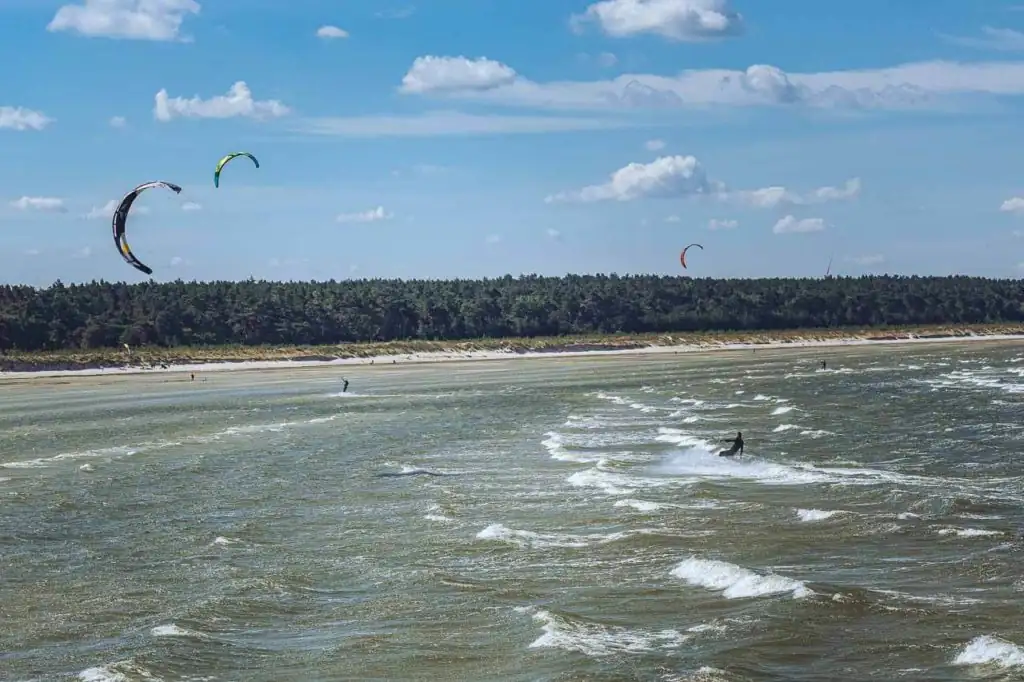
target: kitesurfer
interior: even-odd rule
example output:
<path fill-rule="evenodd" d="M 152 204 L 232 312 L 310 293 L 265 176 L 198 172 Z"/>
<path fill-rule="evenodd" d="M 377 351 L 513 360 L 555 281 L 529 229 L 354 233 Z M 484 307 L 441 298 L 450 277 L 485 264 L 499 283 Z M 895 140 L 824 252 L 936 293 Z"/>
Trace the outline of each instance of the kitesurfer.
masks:
<path fill-rule="evenodd" d="M 737 454 L 737 452 L 742 455 L 744 447 L 744 443 L 741 432 L 738 432 L 736 439 L 723 439 L 722 442 L 727 442 L 732 443 L 732 447 L 730 449 L 719 452 L 719 456 L 733 456 Z"/>
<path fill-rule="evenodd" d="M 822 370 L 826 370 L 827 368 L 827 362 L 824 360 L 822 360 L 821 363 L 821 368 Z"/>
<path fill-rule="evenodd" d="M 346 392 L 349 385 L 349 381 L 348 380 L 343 378 L 343 393 Z"/>

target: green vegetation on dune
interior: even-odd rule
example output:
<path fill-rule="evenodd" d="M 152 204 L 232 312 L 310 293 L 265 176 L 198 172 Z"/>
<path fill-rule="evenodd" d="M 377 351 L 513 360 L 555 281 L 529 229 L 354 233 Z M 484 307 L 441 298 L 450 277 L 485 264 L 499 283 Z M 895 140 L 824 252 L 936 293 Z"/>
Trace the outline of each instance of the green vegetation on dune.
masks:
<path fill-rule="evenodd" d="M 1016 333 L 1024 324 L 1024 285 L 1021 281 L 958 277 L 872 277 L 816 279 L 697 279 L 656 276 L 566 276 L 437 281 L 367 280 L 337 282 L 212 282 L 57 284 L 48 288 L 0 286 L 0 344 L 6 369 L 125 364 L 124 343 L 134 348 L 134 362 L 158 363 L 328 357 L 353 357 L 435 351 L 612 349 L 684 343 L 758 342 L 759 332 L 825 338 L 862 335 L 857 329 L 889 327 L 995 325 L 989 333 Z M 948 334 L 921 329 L 917 333 Z"/>

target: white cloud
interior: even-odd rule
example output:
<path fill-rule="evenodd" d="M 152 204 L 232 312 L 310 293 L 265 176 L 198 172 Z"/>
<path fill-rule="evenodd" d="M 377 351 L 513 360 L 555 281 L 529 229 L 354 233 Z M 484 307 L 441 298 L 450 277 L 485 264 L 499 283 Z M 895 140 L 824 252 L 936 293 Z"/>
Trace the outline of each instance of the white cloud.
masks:
<path fill-rule="evenodd" d="M 802 233 L 819 232 L 825 230 L 825 223 L 823 219 L 819 218 L 810 218 L 798 219 L 791 215 L 787 215 L 776 222 L 773 228 L 774 234 Z"/>
<path fill-rule="evenodd" d="M 319 28 L 316 33 L 317 37 L 328 39 L 337 39 L 349 37 L 349 33 L 346 31 L 336 26 L 330 25 L 326 25 Z"/>
<path fill-rule="evenodd" d="M 109 119 L 109 126 L 116 128 L 122 128 L 127 125 L 127 121 L 125 117 L 119 116 L 115 116 Z"/>
<path fill-rule="evenodd" d="M 20 107 L 0 106 L 0 129 L 12 129 L 20 131 L 32 130 L 41 131 L 54 120 L 41 112 Z"/>
<path fill-rule="evenodd" d="M 575 30 L 580 30 L 589 22 L 596 22 L 606 34 L 615 37 L 626 37 L 644 33 L 652 33 L 675 41 L 698 41 L 739 34 L 743 27 L 743 17 L 731 9 L 729 0 L 603 0 L 590 5 L 583 14 L 570 17 L 570 26 Z"/>
<path fill-rule="evenodd" d="M 402 80 L 401 92 L 418 94 L 435 92 L 458 91 L 484 91 L 513 83 L 517 77 L 516 71 L 502 63 L 485 58 L 470 59 L 463 56 L 453 57 L 428 56 L 417 57 Z"/>
<path fill-rule="evenodd" d="M 733 219 L 711 219 L 708 223 L 708 229 L 712 230 L 733 229 L 737 227 L 739 223 Z"/>
<path fill-rule="evenodd" d="M 779 186 L 750 190 L 731 190 L 722 181 L 709 179 L 703 167 L 694 156 L 662 156 L 650 163 L 632 163 L 614 172 L 607 183 L 588 186 L 579 190 L 556 193 L 545 198 L 546 203 L 566 202 L 590 202 L 608 200 L 628 201 L 647 198 L 680 198 L 701 195 L 757 208 L 773 208 L 797 205 L 814 205 L 858 196 L 861 188 L 860 178 L 852 178 L 841 187 L 821 187 L 802 195 Z"/>
<path fill-rule="evenodd" d="M 198 203 L 189 201 L 181 204 L 181 210 L 191 212 L 202 210 L 202 206 Z"/>
<path fill-rule="evenodd" d="M 610 52 L 601 52 L 597 57 L 598 64 L 605 68 L 609 68 L 617 64 L 618 60 L 617 56 Z"/>
<path fill-rule="evenodd" d="M 158 121 L 167 122 L 177 117 L 200 118 L 216 118 L 247 117 L 255 119 L 264 119 L 284 116 L 290 113 L 290 109 L 278 100 L 268 100 L 258 101 L 253 99 L 251 91 L 244 81 L 237 81 L 230 88 L 227 95 L 217 96 L 204 100 L 197 96 L 187 99 L 180 97 L 170 98 L 166 89 L 161 89 L 155 96 L 154 116 Z"/>
<path fill-rule="evenodd" d="M 663 156 L 648 164 L 632 163 L 614 172 L 606 183 L 588 186 L 576 191 L 562 192 L 546 197 L 545 202 L 550 203 L 565 201 L 590 202 L 608 200 L 629 201 L 637 199 L 655 197 L 681 197 L 705 194 L 717 191 L 718 184 L 708 180 L 703 168 L 694 156 Z"/>
<path fill-rule="evenodd" d="M 81 5 L 70 4 L 60 7 L 47 27 L 48 32 L 71 31 L 85 36 L 160 41 L 180 40 L 180 27 L 186 15 L 200 13 L 200 4 L 194 0 L 85 0 Z"/>
<path fill-rule="evenodd" d="M 84 217 L 88 219 L 111 219 L 119 203 L 119 200 L 109 200 L 103 207 L 93 207 Z M 131 212 L 133 215 L 140 214 L 146 214 L 150 212 L 149 207 L 136 204 L 132 207 Z"/>
<path fill-rule="evenodd" d="M 31 210 L 47 212 L 66 212 L 65 203 L 63 199 L 50 197 L 33 197 L 23 196 L 20 198 L 9 203 L 11 207 L 24 211 Z"/>
<path fill-rule="evenodd" d="M 378 137 L 395 136 L 418 137 L 456 135 L 462 136 L 512 134 L 531 134 L 579 130 L 596 130 L 628 127 L 629 122 L 606 119 L 551 116 L 516 116 L 467 114 L 455 111 L 431 111 L 423 114 L 406 116 L 378 116 L 322 118 L 305 119 L 292 130 L 308 134 L 353 137 Z"/>
<path fill-rule="evenodd" d="M 41 251 L 39 249 L 31 248 L 24 251 L 25 255 L 33 257 L 41 254 Z"/>
<path fill-rule="evenodd" d="M 501 240 L 501 236 L 496 234 L 491 234 L 486 237 L 485 241 L 489 244 L 498 244 Z"/>
<path fill-rule="evenodd" d="M 665 146 L 665 141 L 658 139 L 652 139 L 645 142 L 645 148 L 650 151 L 657 151 L 662 150 Z"/>
<path fill-rule="evenodd" d="M 466 82 L 466 77 L 456 77 L 455 70 L 422 67 L 421 59 L 431 59 L 435 63 L 466 58 L 420 57 L 405 78 L 417 73 L 418 88 L 401 88 L 406 93 L 442 95 L 462 99 L 512 105 L 567 109 L 652 109 L 721 106 L 801 106 L 828 109 L 907 109 L 942 105 L 941 97 L 981 95 L 997 96 L 1024 95 L 1024 62 L 976 62 L 964 63 L 945 61 L 914 62 L 876 69 L 802 73 L 787 73 L 772 65 L 754 64 L 743 70 L 717 69 L 687 70 L 673 76 L 650 74 L 624 74 L 609 80 L 534 82 L 502 63 L 490 62 L 491 79 Z"/>
<path fill-rule="evenodd" d="M 1008 212 L 1018 214 L 1024 216 L 1024 197 L 1014 197 L 1004 201 L 999 209 L 1004 212 Z"/>
<path fill-rule="evenodd" d="M 176 256 L 171 258 L 170 263 L 171 266 L 176 266 L 181 265 L 184 261 L 182 257 Z"/>
<path fill-rule="evenodd" d="M 861 178 L 852 178 L 847 180 L 843 187 L 822 186 L 804 195 L 788 190 L 784 187 L 778 186 L 767 187 L 755 190 L 744 190 L 729 193 L 729 198 L 744 204 L 758 208 L 773 208 L 792 205 L 814 205 L 828 202 L 855 198 L 859 196 L 861 189 Z"/>
<path fill-rule="evenodd" d="M 677 223 L 681 222 L 681 218 L 677 215 L 669 215 L 665 220 L 666 222 L 673 223 Z"/>
<path fill-rule="evenodd" d="M 92 254 L 92 248 L 87 246 L 74 253 L 74 258 L 82 258 L 80 259 L 89 258 Z"/>
<path fill-rule="evenodd" d="M 1024 33 L 1014 30 L 984 26 L 982 30 L 982 36 L 978 37 L 956 36 L 941 34 L 943 38 L 952 43 L 967 47 L 1000 51 L 1024 51 Z"/>
<path fill-rule="evenodd" d="M 561 232 L 559 230 L 552 228 L 548 228 L 546 231 L 547 236 L 552 239 L 556 241 L 560 241 L 562 236 Z"/>
<path fill-rule="evenodd" d="M 377 206 L 376 208 L 361 212 L 346 214 L 341 214 L 336 217 L 337 222 L 346 223 L 363 223 L 374 222 L 391 219 L 393 214 L 386 212 L 382 206 Z"/>
<path fill-rule="evenodd" d="M 859 265 L 865 266 L 876 265 L 885 262 L 885 257 L 881 254 L 871 254 L 853 257 L 847 259 Z"/>

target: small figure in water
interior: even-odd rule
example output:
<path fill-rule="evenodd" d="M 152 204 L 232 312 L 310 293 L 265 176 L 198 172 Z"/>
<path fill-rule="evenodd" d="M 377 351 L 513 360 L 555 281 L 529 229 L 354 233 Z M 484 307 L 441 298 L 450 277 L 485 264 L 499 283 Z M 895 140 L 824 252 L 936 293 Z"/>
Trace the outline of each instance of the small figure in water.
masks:
<path fill-rule="evenodd" d="M 190 381 L 193 381 L 194 383 L 195 377 L 194 373 L 190 373 Z"/>
<path fill-rule="evenodd" d="M 822 360 L 821 365 L 821 369 L 823 370 L 827 369 L 827 362 L 824 360 Z"/>
<path fill-rule="evenodd" d="M 738 432 L 736 439 L 725 439 L 721 442 L 728 442 L 732 443 L 732 447 L 728 450 L 719 451 L 719 456 L 733 456 L 737 454 L 738 451 L 741 456 L 743 454 L 744 444 L 741 432 Z"/>
<path fill-rule="evenodd" d="M 349 385 L 349 381 L 347 379 L 343 378 L 343 392 L 347 392 L 347 389 Z"/>

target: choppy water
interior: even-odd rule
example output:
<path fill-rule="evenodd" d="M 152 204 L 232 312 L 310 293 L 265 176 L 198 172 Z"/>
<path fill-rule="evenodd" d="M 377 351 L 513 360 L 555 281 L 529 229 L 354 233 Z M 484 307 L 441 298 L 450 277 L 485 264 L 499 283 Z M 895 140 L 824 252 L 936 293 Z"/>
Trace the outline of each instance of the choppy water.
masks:
<path fill-rule="evenodd" d="M 211 374 L 194 384 L 173 375 L 0 384 L 0 678 L 6 680 L 165 681 L 180 680 L 706 680 L 1010 680 L 1024 676 L 1024 600 L 1021 454 L 1024 358 L 1019 347 L 960 344 L 832 350 L 499 361 L 458 364 Z M 748 456 L 734 461 L 713 455 L 736 430 L 744 431 Z M 353 381 L 348 395 L 339 394 L 342 373 Z"/>

